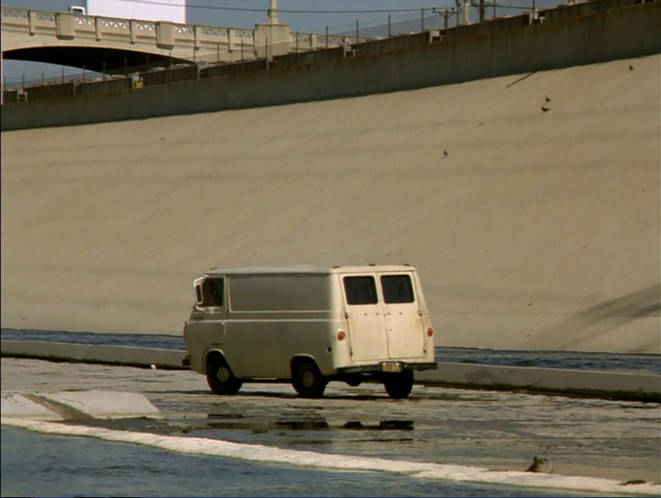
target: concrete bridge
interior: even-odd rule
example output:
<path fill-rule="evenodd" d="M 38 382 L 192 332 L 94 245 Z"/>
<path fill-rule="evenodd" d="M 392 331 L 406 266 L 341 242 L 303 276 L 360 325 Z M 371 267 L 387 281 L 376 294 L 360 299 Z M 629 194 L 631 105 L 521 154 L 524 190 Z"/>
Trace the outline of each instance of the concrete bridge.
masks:
<path fill-rule="evenodd" d="M 187 62 L 206 63 L 233 62 L 284 54 L 298 51 L 337 46 L 348 41 L 347 37 L 308 33 L 290 32 L 289 25 L 280 23 L 276 15 L 270 14 L 267 22 L 255 25 L 255 29 L 243 28 L 180 24 L 170 22 L 83 15 L 76 13 L 43 11 L 9 7 L 2 7 L 2 58 L 28 60 L 61 64 L 103 72 L 121 72 L 129 68 L 140 68 L 167 63 Z"/>

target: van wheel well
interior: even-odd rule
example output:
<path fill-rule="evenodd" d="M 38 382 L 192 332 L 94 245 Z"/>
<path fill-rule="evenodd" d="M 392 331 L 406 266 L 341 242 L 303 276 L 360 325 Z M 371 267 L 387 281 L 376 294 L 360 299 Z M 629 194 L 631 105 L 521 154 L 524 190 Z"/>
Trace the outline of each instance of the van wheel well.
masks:
<path fill-rule="evenodd" d="M 208 385 L 215 394 L 223 394 L 227 395 L 236 394 L 242 386 L 242 382 L 235 377 L 228 363 L 223 355 L 220 352 L 212 351 L 207 354 L 205 365 L 206 367 L 206 374 Z"/>
<path fill-rule="evenodd" d="M 322 396 L 328 381 L 321 373 L 314 359 L 307 357 L 294 357 L 291 362 L 291 366 L 292 384 L 296 391 L 303 397 L 314 398 Z"/>

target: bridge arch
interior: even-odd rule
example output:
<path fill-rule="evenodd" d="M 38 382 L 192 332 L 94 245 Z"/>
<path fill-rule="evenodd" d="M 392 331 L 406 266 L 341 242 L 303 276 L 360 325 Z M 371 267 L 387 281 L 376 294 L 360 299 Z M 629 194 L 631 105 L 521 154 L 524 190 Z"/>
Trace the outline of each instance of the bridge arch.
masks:
<path fill-rule="evenodd" d="M 253 59 L 257 56 L 255 48 L 255 29 L 180 24 L 169 22 L 89 16 L 76 13 L 41 11 L 9 7 L 2 7 L 2 58 L 54 63 L 100 71 L 105 67 L 110 72 L 119 72 L 126 66 L 142 66 L 146 63 L 181 62 L 233 62 L 244 59 Z"/>
<path fill-rule="evenodd" d="M 187 60 L 162 55 L 122 49 L 102 47 L 76 46 L 71 45 L 61 46 L 50 46 L 27 47 L 4 51 L 2 55 L 4 59 L 40 62 L 84 68 L 92 71 L 110 73 L 120 73 L 124 71 L 134 71 L 156 66 L 191 62 Z"/>

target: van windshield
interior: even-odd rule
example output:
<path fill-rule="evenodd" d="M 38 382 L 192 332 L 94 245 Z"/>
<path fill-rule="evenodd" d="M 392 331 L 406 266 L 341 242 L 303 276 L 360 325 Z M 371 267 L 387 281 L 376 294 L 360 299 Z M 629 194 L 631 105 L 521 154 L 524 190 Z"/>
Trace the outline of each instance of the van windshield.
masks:
<path fill-rule="evenodd" d="M 223 306 L 223 278 L 205 278 L 202 284 L 201 291 L 201 297 L 199 287 L 196 287 L 197 298 L 200 306 L 215 306 L 219 307 Z"/>
<path fill-rule="evenodd" d="M 414 295 L 411 280 L 409 275 L 388 275 L 386 276 L 381 276 L 381 284 L 385 303 L 407 303 L 414 302 Z"/>

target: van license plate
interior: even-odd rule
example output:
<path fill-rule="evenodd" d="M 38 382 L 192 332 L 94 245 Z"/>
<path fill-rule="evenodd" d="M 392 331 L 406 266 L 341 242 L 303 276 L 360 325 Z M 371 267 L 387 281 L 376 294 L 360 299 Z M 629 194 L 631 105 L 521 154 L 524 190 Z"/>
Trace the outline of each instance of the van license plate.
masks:
<path fill-rule="evenodd" d="M 402 371 L 402 363 L 400 362 L 384 362 L 380 365 L 382 366 L 382 371 L 387 372 L 389 372 L 398 373 Z"/>

